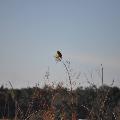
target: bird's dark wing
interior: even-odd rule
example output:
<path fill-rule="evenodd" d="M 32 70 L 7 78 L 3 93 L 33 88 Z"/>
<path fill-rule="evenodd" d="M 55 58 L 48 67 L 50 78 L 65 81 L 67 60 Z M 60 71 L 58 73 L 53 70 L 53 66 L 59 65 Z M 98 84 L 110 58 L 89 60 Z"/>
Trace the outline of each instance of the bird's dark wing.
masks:
<path fill-rule="evenodd" d="M 62 57 L 62 55 L 60 51 L 57 51 L 57 55 L 58 54 L 61 59 Z"/>

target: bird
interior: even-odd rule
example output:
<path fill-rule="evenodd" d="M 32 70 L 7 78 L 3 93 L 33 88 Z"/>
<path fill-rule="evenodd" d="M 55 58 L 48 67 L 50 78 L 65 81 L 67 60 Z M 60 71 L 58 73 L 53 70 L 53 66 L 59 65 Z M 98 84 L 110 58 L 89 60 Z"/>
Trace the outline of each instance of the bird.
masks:
<path fill-rule="evenodd" d="M 62 55 L 60 51 L 57 51 L 57 53 L 60 59 L 62 59 Z"/>
<path fill-rule="evenodd" d="M 62 59 L 62 55 L 60 51 L 57 51 L 56 55 L 55 56 L 56 61 L 61 61 Z"/>

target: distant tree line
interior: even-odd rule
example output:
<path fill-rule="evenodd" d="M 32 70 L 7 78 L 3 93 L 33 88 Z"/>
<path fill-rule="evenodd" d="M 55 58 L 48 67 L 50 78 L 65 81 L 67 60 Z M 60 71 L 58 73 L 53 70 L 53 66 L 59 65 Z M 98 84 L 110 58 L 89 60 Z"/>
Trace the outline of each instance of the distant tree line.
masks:
<path fill-rule="evenodd" d="M 79 87 L 71 92 L 66 88 L 63 87 L 59 85 L 55 88 L 52 88 L 52 86 L 48 86 L 46 84 L 44 88 L 33 87 L 33 88 L 12 89 L 4 88 L 4 86 L 0 86 L 0 118 L 15 118 L 16 116 L 21 120 L 25 118 L 31 114 L 37 112 L 35 111 L 43 112 L 41 111 L 46 111 L 52 107 L 55 111 L 56 117 L 57 117 L 64 111 L 68 119 L 70 120 L 71 116 L 71 113 L 75 112 L 78 119 L 79 118 L 88 118 L 92 120 L 98 120 L 104 116 L 103 120 L 111 120 L 115 118 L 113 117 L 119 118 L 120 106 L 120 88 L 116 87 L 103 86 L 98 88 L 95 86 L 90 86 L 86 88 Z"/>

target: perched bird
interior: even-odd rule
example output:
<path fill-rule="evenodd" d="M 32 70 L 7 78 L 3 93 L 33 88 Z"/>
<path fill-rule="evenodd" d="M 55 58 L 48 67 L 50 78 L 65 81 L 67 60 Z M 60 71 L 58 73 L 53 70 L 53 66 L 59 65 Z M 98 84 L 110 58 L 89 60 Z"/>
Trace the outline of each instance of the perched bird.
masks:
<path fill-rule="evenodd" d="M 61 58 L 62 60 L 62 55 L 60 51 L 57 51 L 57 53 L 60 59 Z"/>
<path fill-rule="evenodd" d="M 56 55 L 55 56 L 56 61 L 61 61 L 62 59 L 62 55 L 60 51 L 57 51 Z"/>

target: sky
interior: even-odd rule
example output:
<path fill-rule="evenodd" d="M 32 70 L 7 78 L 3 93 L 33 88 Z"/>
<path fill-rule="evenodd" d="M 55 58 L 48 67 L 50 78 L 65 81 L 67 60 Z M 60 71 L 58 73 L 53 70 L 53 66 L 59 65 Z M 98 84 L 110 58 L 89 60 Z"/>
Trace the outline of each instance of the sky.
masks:
<path fill-rule="evenodd" d="M 54 56 L 57 50 L 60 50 L 63 55 L 63 60 L 65 63 L 66 60 L 70 61 L 70 64 L 72 79 L 76 84 L 74 86 L 79 84 L 82 86 L 88 86 L 87 79 L 92 83 L 97 85 L 101 85 L 101 64 L 103 65 L 104 71 L 104 84 L 110 85 L 114 79 L 115 80 L 114 85 L 120 87 L 120 6 L 120 0 L 0 0 L 0 85 L 4 85 L 5 87 L 9 87 L 9 81 L 12 83 L 13 87 L 18 88 L 31 86 L 35 86 L 38 82 L 41 87 L 45 84 L 53 84 L 62 83 L 66 86 L 69 86 L 68 77 L 66 74 L 65 68 L 61 62 L 57 63 L 54 59 Z M 45 79 L 45 75 L 48 70 L 49 72 L 49 80 Z M 80 73 L 79 79 L 75 77 Z"/>

